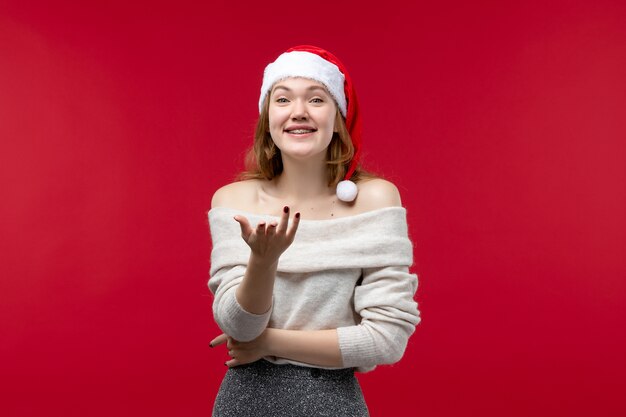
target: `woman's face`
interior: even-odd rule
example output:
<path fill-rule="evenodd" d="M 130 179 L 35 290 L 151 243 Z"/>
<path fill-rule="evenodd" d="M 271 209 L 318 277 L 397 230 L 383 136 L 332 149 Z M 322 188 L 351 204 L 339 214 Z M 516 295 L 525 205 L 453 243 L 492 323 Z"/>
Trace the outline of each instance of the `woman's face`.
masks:
<path fill-rule="evenodd" d="M 303 78 L 287 78 L 276 83 L 270 93 L 269 98 L 269 124 L 270 134 L 276 146 L 280 149 L 283 156 L 287 155 L 297 159 L 304 159 L 318 155 L 323 152 L 323 158 L 335 130 L 334 124 L 337 107 L 332 97 L 321 83 Z M 293 130 L 298 127 L 307 131 Z"/>

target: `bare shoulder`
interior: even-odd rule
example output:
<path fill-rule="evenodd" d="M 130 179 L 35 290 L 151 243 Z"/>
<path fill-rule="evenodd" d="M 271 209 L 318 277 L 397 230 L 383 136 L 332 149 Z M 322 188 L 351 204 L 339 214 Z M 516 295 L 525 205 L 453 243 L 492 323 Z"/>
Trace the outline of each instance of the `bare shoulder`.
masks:
<path fill-rule="evenodd" d="M 255 200 L 258 188 L 258 180 L 252 179 L 250 180 L 236 181 L 225 185 L 216 190 L 213 195 L 211 203 L 211 208 L 218 207 L 225 207 L 241 209 L 249 206 L 251 202 Z"/>
<path fill-rule="evenodd" d="M 358 186 L 359 190 L 357 199 L 362 211 L 366 211 L 378 209 L 386 207 L 402 206 L 400 194 L 398 188 L 390 181 L 380 178 L 376 178 L 374 179 L 370 179 L 359 182 Z"/>

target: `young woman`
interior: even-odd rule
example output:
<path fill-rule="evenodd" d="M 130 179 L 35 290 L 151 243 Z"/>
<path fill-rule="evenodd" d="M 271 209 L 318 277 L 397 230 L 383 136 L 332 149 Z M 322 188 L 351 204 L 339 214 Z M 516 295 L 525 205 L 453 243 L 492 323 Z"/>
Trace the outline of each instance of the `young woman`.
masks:
<path fill-rule="evenodd" d="M 357 100 L 351 80 L 341 61 L 327 51 L 309 44 L 290 48 L 265 68 L 259 103 L 260 112 L 253 146 L 248 156 L 248 169 L 234 182 L 216 190 L 208 213 L 212 242 L 209 288 L 214 295 L 213 311 L 215 320 L 223 332 L 211 342 L 211 347 L 226 344 L 230 360 L 213 408 L 213 416 L 368 416 L 368 410 L 354 372 L 370 372 L 376 365 L 398 362 L 421 316 L 413 298 L 417 288 L 417 276 L 408 272 L 412 262 L 412 244 L 407 234 L 406 209 L 402 207 L 399 192 L 391 182 L 360 169 L 361 131 Z"/>

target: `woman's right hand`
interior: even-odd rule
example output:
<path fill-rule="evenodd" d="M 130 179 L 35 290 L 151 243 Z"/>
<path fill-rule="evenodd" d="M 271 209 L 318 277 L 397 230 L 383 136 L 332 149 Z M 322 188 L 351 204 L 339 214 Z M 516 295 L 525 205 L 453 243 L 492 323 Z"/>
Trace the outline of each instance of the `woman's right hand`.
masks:
<path fill-rule="evenodd" d="M 240 224 L 243 240 L 251 247 L 252 254 L 270 263 L 277 262 L 281 254 L 290 246 L 294 239 L 300 219 L 300 213 L 296 213 L 291 223 L 290 227 L 288 227 L 289 213 L 289 207 L 285 206 L 279 222 L 273 221 L 268 224 L 264 221 L 260 221 L 255 229 L 251 227 L 248 220 L 245 216 L 239 215 L 233 217 Z"/>

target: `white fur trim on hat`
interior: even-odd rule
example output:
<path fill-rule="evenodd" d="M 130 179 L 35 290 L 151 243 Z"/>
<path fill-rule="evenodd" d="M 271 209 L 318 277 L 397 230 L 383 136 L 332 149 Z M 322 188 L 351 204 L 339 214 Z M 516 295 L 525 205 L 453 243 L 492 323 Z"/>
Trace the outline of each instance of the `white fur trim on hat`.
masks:
<path fill-rule="evenodd" d="M 343 116 L 346 117 L 346 110 L 347 106 L 344 88 L 344 76 L 336 65 L 313 53 L 301 51 L 294 51 L 281 54 L 273 63 L 268 64 L 264 71 L 264 74 L 259 103 L 259 112 L 261 112 L 264 100 L 274 83 L 282 79 L 289 77 L 299 77 L 310 78 L 323 84 L 328 90 L 335 100 Z"/>

